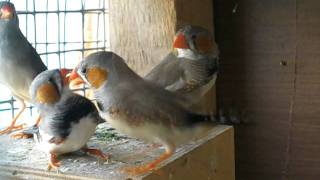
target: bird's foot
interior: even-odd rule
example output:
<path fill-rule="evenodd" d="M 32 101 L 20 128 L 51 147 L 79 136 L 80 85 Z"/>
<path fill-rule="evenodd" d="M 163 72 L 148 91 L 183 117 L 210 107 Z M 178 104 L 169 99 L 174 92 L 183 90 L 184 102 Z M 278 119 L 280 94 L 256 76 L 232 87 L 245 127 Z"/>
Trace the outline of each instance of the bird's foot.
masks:
<path fill-rule="evenodd" d="M 11 135 L 11 138 L 16 139 L 28 139 L 33 137 L 33 134 L 29 134 L 24 132 L 20 132 L 18 133 L 17 133 L 13 135 Z"/>
<path fill-rule="evenodd" d="M 150 145 L 150 148 L 154 148 L 153 149 L 162 147 L 162 145 L 160 144 L 154 143 Z"/>
<path fill-rule="evenodd" d="M 155 167 L 152 167 L 148 165 L 141 165 L 143 166 L 130 167 L 126 167 L 121 170 L 124 171 L 124 172 L 133 176 L 144 174 L 155 169 Z"/>
<path fill-rule="evenodd" d="M 163 154 L 162 154 L 159 158 L 148 164 L 134 167 L 128 167 L 121 169 L 125 172 L 129 174 L 134 176 L 138 175 L 143 174 L 156 169 L 157 165 L 168 158 L 172 155 L 172 152 L 167 152 Z"/>
<path fill-rule="evenodd" d="M 11 132 L 14 131 L 23 129 L 26 125 L 27 124 L 23 124 L 19 125 L 11 125 L 5 129 L 1 131 L 0 130 L 0 135 L 6 134 Z"/>
<path fill-rule="evenodd" d="M 50 171 L 52 169 L 58 169 L 59 168 L 61 164 L 57 158 L 57 156 L 56 155 L 51 153 L 51 155 L 48 165 L 48 171 Z"/>
<path fill-rule="evenodd" d="M 32 138 L 38 131 L 39 130 L 37 125 L 33 125 L 35 126 L 27 127 L 29 128 L 25 129 L 21 132 L 15 134 L 11 136 L 11 138 L 18 139 L 25 139 Z"/>
<path fill-rule="evenodd" d="M 108 160 L 110 156 L 109 154 L 105 154 L 100 150 L 92 148 L 84 147 L 80 149 L 84 152 L 98 157 L 105 161 L 106 161 Z"/>
<path fill-rule="evenodd" d="M 142 151 L 138 153 L 140 154 L 145 154 L 152 150 L 154 150 L 154 149 L 162 147 L 162 145 L 161 144 L 153 143 L 154 144 L 150 144 L 146 149 L 140 150 Z M 135 158 L 136 157 L 131 157 L 130 159 L 129 157 L 129 161 L 131 158 L 131 160 Z"/>

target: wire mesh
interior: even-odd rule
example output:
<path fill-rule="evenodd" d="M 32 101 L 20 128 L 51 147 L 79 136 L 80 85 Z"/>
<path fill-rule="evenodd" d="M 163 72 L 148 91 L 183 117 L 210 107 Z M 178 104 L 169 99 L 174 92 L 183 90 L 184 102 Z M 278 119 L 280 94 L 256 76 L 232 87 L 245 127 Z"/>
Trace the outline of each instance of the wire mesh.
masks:
<path fill-rule="evenodd" d="M 95 51 L 109 49 L 109 31 L 108 10 L 109 0 L 7 0 L 14 4 L 19 18 L 19 25 L 22 32 L 37 51 L 40 56 L 49 69 L 62 68 L 74 68 L 84 56 Z M 5 87 L 1 85 L 0 90 L 0 115 L 1 119 L 14 117 L 19 105 L 10 94 L 10 91 Z M 33 106 L 28 106 L 29 111 L 27 111 L 22 115 L 22 119 L 26 119 L 31 117 L 34 110 Z M 0 127 L 9 122 L 0 121 Z"/>

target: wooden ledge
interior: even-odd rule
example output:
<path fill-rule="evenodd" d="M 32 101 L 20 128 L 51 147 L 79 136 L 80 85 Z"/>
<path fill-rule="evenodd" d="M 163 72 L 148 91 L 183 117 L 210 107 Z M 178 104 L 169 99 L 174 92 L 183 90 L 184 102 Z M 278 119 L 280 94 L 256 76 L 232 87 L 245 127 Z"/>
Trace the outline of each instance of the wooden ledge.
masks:
<path fill-rule="evenodd" d="M 219 125 L 215 127 L 209 132 L 207 136 L 178 148 L 176 153 L 169 159 L 160 165 L 158 170 L 139 177 L 131 177 L 119 170 L 123 167 L 132 166 L 136 164 L 149 162 L 163 152 L 163 148 L 156 148 L 135 139 L 127 138 L 122 135 L 117 134 L 116 138 L 107 138 L 99 136 L 99 134 L 90 141 L 89 146 L 101 148 L 104 152 L 112 154 L 112 156 L 109 162 L 99 162 L 96 158 L 84 154 L 80 152 L 76 152 L 69 155 L 60 156 L 61 164 L 60 172 L 52 171 L 46 171 L 47 163 L 47 155 L 40 151 L 35 144 L 33 140 L 10 140 L 9 136 L 1 136 L 0 139 L 1 144 L 0 149 L 0 178 L 11 179 L 74 179 L 143 179 L 147 180 L 168 179 L 204 179 L 231 180 L 235 180 L 234 163 L 234 133 L 232 127 Z M 98 130 L 99 131 L 111 128 L 107 124 L 103 124 Z"/>

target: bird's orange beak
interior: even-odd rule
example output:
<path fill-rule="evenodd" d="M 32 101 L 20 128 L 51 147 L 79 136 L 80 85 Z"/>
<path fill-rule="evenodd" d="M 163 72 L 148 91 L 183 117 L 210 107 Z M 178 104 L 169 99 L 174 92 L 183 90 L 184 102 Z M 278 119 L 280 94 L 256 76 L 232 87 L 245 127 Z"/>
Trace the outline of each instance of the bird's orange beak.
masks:
<path fill-rule="evenodd" d="M 77 72 L 78 68 L 78 65 L 76 68 L 74 68 L 70 74 L 69 79 L 69 83 L 71 87 L 80 85 L 85 83 L 82 79 Z"/>
<path fill-rule="evenodd" d="M 12 7 L 8 5 L 4 5 L 1 9 L 1 14 L 2 12 L 1 19 L 11 19 L 13 16 L 13 11 L 14 11 Z"/>
<path fill-rule="evenodd" d="M 174 41 L 173 46 L 174 48 L 189 49 L 189 46 L 184 35 L 181 33 L 177 35 Z"/>
<path fill-rule="evenodd" d="M 63 68 L 61 70 L 60 68 L 60 73 L 62 78 L 63 78 L 64 85 L 68 85 L 70 82 L 69 81 L 69 77 L 72 70 L 73 69 L 69 69 Z"/>

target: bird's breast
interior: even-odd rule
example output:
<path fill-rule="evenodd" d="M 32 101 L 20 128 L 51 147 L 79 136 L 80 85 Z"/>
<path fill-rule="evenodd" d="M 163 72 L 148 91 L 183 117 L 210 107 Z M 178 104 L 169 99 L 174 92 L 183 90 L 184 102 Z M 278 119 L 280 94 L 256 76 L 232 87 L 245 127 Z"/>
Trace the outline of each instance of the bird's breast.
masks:
<path fill-rule="evenodd" d="M 88 141 L 94 133 L 97 125 L 95 120 L 94 120 L 89 117 L 83 117 L 78 123 L 72 124 L 70 133 L 69 134 L 61 144 L 48 143 L 51 138 L 56 136 L 56 135 L 48 133 L 48 129 L 41 129 L 41 126 L 40 129 L 41 143 L 39 144 L 41 149 L 44 151 L 49 152 L 54 152 L 58 154 L 62 154 L 75 151 L 78 150 L 84 146 L 85 146 Z"/>

